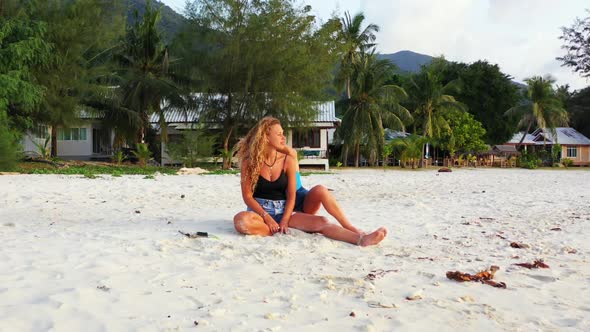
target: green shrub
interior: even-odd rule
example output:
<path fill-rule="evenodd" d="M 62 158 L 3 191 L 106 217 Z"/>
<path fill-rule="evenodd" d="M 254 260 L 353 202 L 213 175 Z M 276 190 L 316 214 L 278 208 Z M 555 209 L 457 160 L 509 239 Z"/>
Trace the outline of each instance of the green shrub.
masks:
<path fill-rule="evenodd" d="M 14 132 L 9 131 L 8 127 L 2 123 L 0 118 L 0 171 L 9 171 L 14 170 L 20 157 L 19 145 Z"/>
<path fill-rule="evenodd" d="M 517 163 L 519 167 L 530 169 L 535 169 L 542 165 L 542 160 L 539 156 L 539 154 L 532 153 L 528 153 L 524 152 L 517 160 Z"/>
<path fill-rule="evenodd" d="M 572 159 L 567 158 L 563 158 L 562 160 L 562 164 L 566 167 L 570 167 L 573 166 L 573 162 L 574 163 Z"/>
<path fill-rule="evenodd" d="M 137 151 L 132 151 L 132 152 L 138 159 L 138 163 L 141 167 L 145 167 L 150 158 L 151 158 L 152 154 L 148 147 L 148 144 L 144 143 L 139 143 L 135 146 L 137 147 Z"/>
<path fill-rule="evenodd" d="M 37 149 L 37 151 L 42 159 L 46 159 L 46 160 L 50 159 L 51 155 L 51 145 L 50 147 L 51 135 L 47 136 L 44 142 L 45 143 L 38 143 L 35 139 L 31 139 L 31 141 L 35 146 Z"/>
<path fill-rule="evenodd" d="M 122 162 L 126 159 L 123 153 L 123 151 L 119 150 L 117 150 L 114 154 L 112 159 L 117 165 L 121 165 Z"/>
<path fill-rule="evenodd" d="M 182 162 L 183 165 L 187 167 L 194 167 L 202 157 L 211 157 L 214 152 L 215 136 L 207 134 L 205 131 L 198 129 L 190 130 L 183 131 L 180 139 L 176 142 L 170 142 L 167 147 L 167 152 L 170 156 L 172 160 Z"/>

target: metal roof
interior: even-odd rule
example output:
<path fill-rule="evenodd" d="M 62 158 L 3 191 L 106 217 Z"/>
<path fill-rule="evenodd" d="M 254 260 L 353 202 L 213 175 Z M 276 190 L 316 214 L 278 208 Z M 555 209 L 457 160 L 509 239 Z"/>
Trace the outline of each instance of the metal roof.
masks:
<path fill-rule="evenodd" d="M 527 145 L 534 145 L 553 144 L 558 143 L 562 145 L 590 145 L 590 139 L 586 137 L 573 128 L 567 127 L 559 127 L 555 128 L 557 136 L 555 138 L 549 130 L 545 129 L 537 129 L 531 134 L 527 134 L 522 144 Z M 520 132 L 515 134 L 511 140 L 505 144 L 518 144 L 524 132 Z"/>
<path fill-rule="evenodd" d="M 490 150 L 492 154 L 503 154 L 505 155 L 520 154 L 520 153 L 516 148 L 514 145 L 495 145 Z"/>
<path fill-rule="evenodd" d="M 199 115 L 201 110 L 183 110 L 174 108 L 170 108 L 164 111 L 164 116 L 167 123 L 187 123 L 198 122 Z M 331 123 L 342 121 L 335 116 L 335 101 L 328 101 L 326 102 L 318 102 L 314 107 L 317 111 L 316 118 L 311 122 L 320 123 Z M 150 123 L 159 123 L 159 114 L 153 113 L 150 118 Z"/>
<path fill-rule="evenodd" d="M 542 129 L 544 130 L 538 129 L 532 134 L 536 134 L 535 141 L 538 143 L 543 144 L 544 142 L 543 136 L 547 142 L 558 143 L 564 145 L 590 145 L 590 139 L 583 135 L 573 128 L 567 127 L 559 127 L 555 128 L 557 136 L 555 138 L 549 130 Z"/>
<path fill-rule="evenodd" d="M 513 137 L 505 144 L 518 144 L 522 138 L 524 133 L 525 132 L 519 132 L 513 135 Z M 531 134 L 526 134 L 525 138 L 522 143 L 522 144 L 529 145 L 535 145 L 538 143 L 534 141 L 535 136 Z"/>

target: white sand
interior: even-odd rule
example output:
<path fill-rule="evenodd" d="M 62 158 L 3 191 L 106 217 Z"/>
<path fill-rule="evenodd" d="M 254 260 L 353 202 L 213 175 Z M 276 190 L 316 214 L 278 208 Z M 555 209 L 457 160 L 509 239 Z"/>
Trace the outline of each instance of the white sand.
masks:
<path fill-rule="evenodd" d="M 296 231 L 288 235 L 263 238 L 237 235 L 231 221 L 234 214 L 243 208 L 237 175 L 156 176 L 155 181 L 138 176 L 87 178 L 75 176 L 0 175 L 0 331 L 159 331 L 196 330 L 213 331 L 417 331 L 431 330 L 590 331 L 590 170 L 532 171 L 517 169 L 462 169 L 449 173 L 369 170 L 342 171 L 332 175 L 313 175 L 302 178 L 306 188 L 319 183 L 329 186 L 355 225 L 367 231 L 386 225 L 390 235 L 377 247 L 361 248 Z M 501 267 L 495 279 L 507 283 L 508 289 L 498 289 L 479 283 L 460 283 L 446 279 L 446 270 L 475 273 L 492 265 Z M 188 239 L 176 231 L 205 231 L 218 235 L 220 239 Z M 511 264 L 544 259 L 551 269 L 528 270 Z M 510 248 L 511 240 L 530 245 L 528 249 Z M 423 298 L 409 302 L 405 297 L 418 294 Z M 373 281 L 364 278 L 370 273 L 379 274 Z"/>

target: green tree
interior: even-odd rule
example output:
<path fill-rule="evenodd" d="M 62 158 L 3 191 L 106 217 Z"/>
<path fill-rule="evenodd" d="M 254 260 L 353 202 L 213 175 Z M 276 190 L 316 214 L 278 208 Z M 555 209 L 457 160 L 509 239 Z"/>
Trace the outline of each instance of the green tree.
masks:
<path fill-rule="evenodd" d="M 481 123 L 475 120 L 474 116 L 466 112 L 452 109 L 443 116 L 447 119 L 451 130 L 447 132 L 443 132 L 438 141 L 441 147 L 449 151 L 452 156 L 455 152 L 464 153 L 475 153 L 483 151 L 488 148 L 483 139 L 486 132 Z"/>
<path fill-rule="evenodd" d="M 448 62 L 443 71 L 443 85 L 458 78 L 461 83 L 461 90 L 454 93 L 455 98 L 467 107 L 467 111 L 471 114 L 482 124 L 486 131 L 485 140 L 489 145 L 500 144 L 508 141 L 516 130 L 517 119 L 505 116 L 505 111 L 519 101 L 519 87 L 513 82 L 511 77 L 501 72 L 497 65 L 493 65 L 485 61 L 478 61 L 471 64 Z"/>
<path fill-rule="evenodd" d="M 552 87 L 556 80 L 549 76 L 544 77 L 536 76 L 525 80 L 528 86 L 523 93 L 523 100 L 520 104 L 509 109 L 506 114 L 510 116 L 514 115 L 520 119 L 519 124 L 520 129 L 526 127 L 522 137 L 517 145 L 517 149 L 521 145 L 524 139 L 534 125 L 540 128 L 549 129 L 552 134 L 556 136 L 555 127 L 562 125 L 567 127 L 568 119 L 568 115 L 559 97 Z"/>
<path fill-rule="evenodd" d="M 423 146 L 428 142 L 428 138 L 422 136 L 414 135 L 407 136 L 409 137 L 395 139 L 388 143 L 388 145 L 399 151 L 400 159 L 400 167 L 405 168 L 409 162 L 412 169 L 414 169 L 419 165 L 419 160 L 422 156 L 423 150 Z"/>
<path fill-rule="evenodd" d="M 168 153 L 173 161 L 181 161 L 185 167 L 194 167 L 201 158 L 214 156 L 214 147 L 216 138 L 212 135 L 208 134 L 206 130 L 193 128 L 195 129 L 183 131 L 180 140 L 176 142 L 171 142 L 168 146 Z"/>
<path fill-rule="evenodd" d="M 556 58 L 562 62 L 562 66 L 571 67 L 574 72 L 578 72 L 583 77 L 590 77 L 590 16 L 582 19 L 577 18 L 572 26 L 568 27 L 562 27 L 562 35 L 560 38 L 565 44 L 561 47 L 568 52 L 562 57 L 558 57 Z M 585 11 L 590 15 L 590 10 Z"/>
<path fill-rule="evenodd" d="M 108 71 L 96 61 L 106 48 L 112 47 L 116 34 L 117 22 L 122 22 L 122 18 L 113 12 L 113 8 L 117 9 L 118 0 L 84 0 L 72 1 L 50 0 L 31 0 L 30 5 L 31 16 L 47 24 L 46 40 L 53 46 L 50 60 L 46 66 L 36 68 L 34 74 L 37 80 L 45 89 L 44 98 L 35 117 L 37 122 L 44 123 L 51 125 L 51 156 L 57 156 L 57 126 L 68 127 L 78 122 L 83 98 L 94 93 L 100 87 L 99 78 Z"/>
<path fill-rule="evenodd" d="M 382 156 L 384 143 L 384 127 L 396 130 L 405 130 L 405 124 L 410 122 L 412 118 L 408 110 L 400 105 L 400 101 L 408 97 L 405 91 L 399 86 L 385 84 L 393 72 L 395 67 L 387 60 L 378 60 L 373 53 L 363 55 L 354 63 L 353 68 L 351 86 L 351 95 L 349 99 L 344 99 L 339 102 L 344 110 L 341 126 L 337 130 L 337 134 L 343 141 L 343 154 L 344 164 L 347 164 L 347 153 L 350 148 L 354 151 L 355 159 L 355 167 L 359 167 L 361 145 L 368 149 L 370 163 L 374 163 L 378 156 Z"/>
<path fill-rule="evenodd" d="M 423 136 L 432 140 L 438 138 L 445 132 L 449 132 L 451 129 L 445 114 L 453 110 L 465 111 L 465 106 L 456 100 L 452 93 L 456 93 L 459 89 L 459 81 L 455 80 L 443 85 L 441 69 L 444 67 L 444 59 L 434 60 L 431 65 L 424 67 L 420 73 L 411 76 L 405 88 L 410 97 L 409 103 L 415 122 Z M 423 167 L 423 156 L 420 161 L 420 166 Z"/>
<path fill-rule="evenodd" d="M 223 155 L 227 157 L 238 135 L 242 134 L 264 115 L 273 115 L 279 118 L 285 127 L 305 125 L 315 116 L 315 102 L 327 99 L 326 91 L 332 80 L 332 71 L 337 61 L 337 42 L 338 20 L 331 20 L 318 28 L 315 17 L 310 14 L 311 7 L 296 8 L 288 0 L 255 1 L 213 0 L 205 2 L 197 1 L 189 3 L 185 14 L 189 19 L 189 24 L 183 31 L 177 43 L 180 57 L 188 62 L 189 68 L 184 71 L 193 73 L 193 80 L 201 82 L 195 88 L 201 91 L 201 119 L 207 123 L 221 124 Z M 223 168 L 230 167 L 230 158 L 224 158 Z"/>
<path fill-rule="evenodd" d="M 148 0 L 142 18 L 136 10 L 134 14 L 134 23 L 127 26 L 123 46 L 115 54 L 118 63 L 117 76 L 122 108 L 112 114 L 115 118 L 119 117 L 128 121 L 122 129 L 126 131 L 136 129 L 135 142 L 145 142 L 147 132 L 150 128 L 150 115 L 154 113 L 159 115 L 162 140 L 167 141 L 167 127 L 164 113 L 161 104 L 164 99 L 169 106 L 183 106 L 185 101 L 182 96 L 183 91 L 176 81 L 176 76 L 169 69 L 171 64 L 167 46 L 163 44 L 158 26 L 161 15 L 161 8 L 153 9 L 151 0 Z M 131 110 L 136 113 L 134 117 L 124 110 Z"/>
<path fill-rule="evenodd" d="M 571 126 L 587 137 L 590 137 L 590 86 L 572 93 L 571 97 L 567 99 L 566 104 L 567 109 L 569 114 L 570 122 Z"/>
<path fill-rule="evenodd" d="M 354 69 L 353 67 L 355 62 L 359 61 L 362 54 L 367 53 L 375 46 L 376 34 L 380 29 L 378 25 L 370 24 L 363 29 L 362 26 L 365 17 L 363 13 L 357 13 L 352 19 L 349 12 L 345 12 L 344 17 L 341 18 L 341 26 L 339 34 L 339 38 L 343 46 L 341 60 L 338 75 L 338 83 L 343 83 L 346 93 L 347 98 L 350 99 L 352 95 L 351 86 L 351 82 Z"/>
<path fill-rule="evenodd" d="M 51 45 L 46 42 L 46 24 L 29 19 L 29 13 L 20 2 L 10 0 L 2 3 L 0 10 L 0 68 L 0 169 L 8 170 L 14 166 L 18 157 L 19 143 L 22 133 L 32 125 L 32 112 L 42 100 L 45 91 L 43 87 L 36 82 L 32 72 L 32 68 L 45 65 L 50 55 Z"/>

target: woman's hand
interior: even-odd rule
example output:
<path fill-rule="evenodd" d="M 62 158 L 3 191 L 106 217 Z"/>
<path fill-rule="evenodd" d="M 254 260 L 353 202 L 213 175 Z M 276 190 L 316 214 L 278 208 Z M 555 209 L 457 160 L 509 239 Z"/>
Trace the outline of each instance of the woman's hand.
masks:
<path fill-rule="evenodd" d="M 279 233 L 286 234 L 288 230 L 288 220 L 282 219 L 279 225 Z"/>
<path fill-rule="evenodd" d="M 279 224 L 267 213 L 265 213 L 263 217 L 263 220 L 268 227 L 272 235 L 279 231 Z"/>

